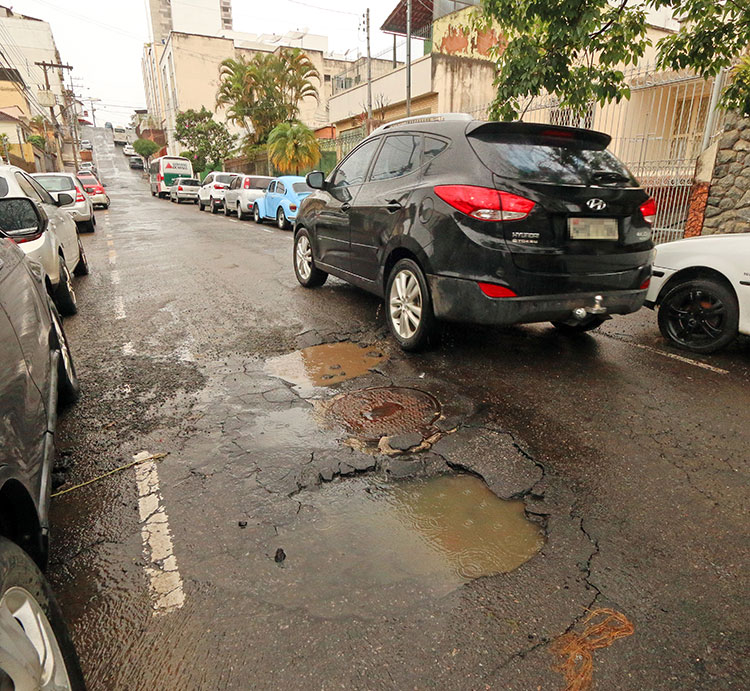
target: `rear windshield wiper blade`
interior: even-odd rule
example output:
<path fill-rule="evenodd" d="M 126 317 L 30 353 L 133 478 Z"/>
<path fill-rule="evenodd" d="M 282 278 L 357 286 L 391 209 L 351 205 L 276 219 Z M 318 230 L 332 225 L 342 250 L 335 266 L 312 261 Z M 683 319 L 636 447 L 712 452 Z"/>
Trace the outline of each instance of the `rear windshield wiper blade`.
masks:
<path fill-rule="evenodd" d="M 630 178 L 627 176 L 615 171 L 594 171 L 591 175 L 591 180 L 601 182 L 629 182 Z"/>

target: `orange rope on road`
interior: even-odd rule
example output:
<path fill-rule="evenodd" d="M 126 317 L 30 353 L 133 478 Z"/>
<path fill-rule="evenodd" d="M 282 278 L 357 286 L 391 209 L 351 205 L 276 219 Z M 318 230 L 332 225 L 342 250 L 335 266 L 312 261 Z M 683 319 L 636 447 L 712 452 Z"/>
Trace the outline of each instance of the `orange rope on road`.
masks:
<path fill-rule="evenodd" d="M 564 675 L 566 683 L 564 691 L 588 691 L 592 688 L 593 678 L 593 651 L 602 648 L 610 646 L 615 640 L 634 634 L 634 627 L 624 614 L 605 608 L 601 608 L 590 612 L 583 622 L 586 627 L 581 634 L 570 632 L 557 639 L 551 646 L 551 652 L 561 658 L 560 663 L 554 668 Z"/>

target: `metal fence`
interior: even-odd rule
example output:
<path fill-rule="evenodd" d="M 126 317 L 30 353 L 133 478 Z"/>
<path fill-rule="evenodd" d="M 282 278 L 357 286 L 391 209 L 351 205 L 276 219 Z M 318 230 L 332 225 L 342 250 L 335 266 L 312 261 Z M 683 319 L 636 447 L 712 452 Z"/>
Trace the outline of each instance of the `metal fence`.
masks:
<path fill-rule="evenodd" d="M 320 146 L 322 157 L 322 168 L 327 173 L 351 151 L 365 136 L 365 126 L 343 132 L 338 137 L 331 139 L 322 139 L 318 142 Z"/>

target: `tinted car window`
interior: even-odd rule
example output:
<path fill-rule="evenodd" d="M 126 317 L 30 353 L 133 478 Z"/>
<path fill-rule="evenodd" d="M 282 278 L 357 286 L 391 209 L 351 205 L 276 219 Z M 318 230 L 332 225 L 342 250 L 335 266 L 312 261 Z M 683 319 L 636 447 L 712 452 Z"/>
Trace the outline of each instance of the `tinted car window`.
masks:
<path fill-rule="evenodd" d="M 220 183 L 221 184 L 228 184 L 233 181 L 234 177 L 235 176 L 228 175 L 224 175 L 220 174 L 216 176 L 216 182 Z"/>
<path fill-rule="evenodd" d="M 293 183 L 293 189 L 297 194 L 304 193 L 311 193 L 312 190 L 305 182 Z"/>
<path fill-rule="evenodd" d="M 37 228 L 38 224 L 38 220 L 33 208 L 28 201 L 11 199 L 0 205 L 0 230 L 11 233 L 21 231 L 26 231 Z"/>
<path fill-rule="evenodd" d="M 370 179 L 374 181 L 394 178 L 407 175 L 420 167 L 420 137 L 416 135 L 395 135 L 386 138 L 373 167 Z"/>
<path fill-rule="evenodd" d="M 426 163 L 430 161 L 441 153 L 447 148 L 448 142 L 434 137 L 426 136 L 424 138 L 424 145 L 423 162 Z"/>
<path fill-rule="evenodd" d="M 369 167 L 372 157 L 380 142 L 378 138 L 366 142 L 362 145 L 341 164 L 334 174 L 332 181 L 333 187 L 344 187 L 363 183 Z"/>
<path fill-rule="evenodd" d="M 275 182 L 271 182 L 268 186 L 267 191 L 267 193 L 273 193 L 275 189 L 276 184 Z"/>
<path fill-rule="evenodd" d="M 47 176 L 36 178 L 36 181 L 49 192 L 54 192 L 74 190 L 75 186 L 71 178 L 64 176 Z"/>
<path fill-rule="evenodd" d="M 277 194 L 282 194 L 282 195 L 286 193 L 286 189 L 284 184 L 280 182 L 277 182 L 276 191 Z"/>
<path fill-rule="evenodd" d="M 527 136 L 504 137 L 490 133 L 482 133 L 475 136 L 469 136 L 469 141 L 480 159 L 495 173 L 506 178 L 566 184 L 592 184 L 592 173 L 611 174 L 622 179 L 618 182 L 626 182 L 633 185 L 637 184 L 628 170 L 617 158 L 608 151 L 584 147 L 576 142 L 566 145 L 541 144 L 538 138 Z"/>
<path fill-rule="evenodd" d="M 269 182 L 267 178 L 261 178 L 251 177 L 246 179 L 245 184 L 245 188 L 262 190 L 266 188 Z"/>
<path fill-rule="evenodd" d="M 43 201 L 40 195 L 29 182 L 29 180 L 22 174 L 16 171 L 15 176 L 17 181 L 24 195 L 33 199 L 37 201 Z"/>
<path fill-rule="evenodd" d="M 198 180 L 192 179 L 185 179 L 180 182 L 184 186 L 199 186 L 199 184 Z"/>
<path fill-rule="evenodd" d="M 203 184 L 206 185 L 207 185 L 213 182 L 214 176 L 211 174 L 210 174 L 204 179 Z"/>

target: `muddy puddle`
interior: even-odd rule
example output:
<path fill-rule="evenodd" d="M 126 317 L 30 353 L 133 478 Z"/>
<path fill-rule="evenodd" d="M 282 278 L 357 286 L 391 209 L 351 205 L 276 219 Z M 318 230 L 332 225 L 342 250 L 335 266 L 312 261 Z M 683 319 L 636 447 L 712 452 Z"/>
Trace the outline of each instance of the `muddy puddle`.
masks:
<path fill-rule="evenodd" d="M 362 345 L 350 342 L 341 342 L 314 346 L 266 360 L 266 371 L 275 376 L 293 384 L 301 394 L 313 392 L 315 388 L 329 386 L 364 375 L 385 359 L 385 355 L 376 347 Z"/>
<path fill-rule="evenodd" d="M 480 478 L 461 474 L 390 483 L 361 478 L 334 483 L 299 497 L 303 504 L 297 521 L 290 527 L 281 529 L 269 553 L 283 547 L 286 558 L 281 567 L 266 557 L 265 577 L 258 582 L 259 596 L 284 606 L 303 607 L 320 616 L 379 616 L 446 595 L 471 579 L 512 571 L 539 552 L 545 540 L 539 526 L 526 519 L 522 501 L 504 501 L 495 496 Z"/>

